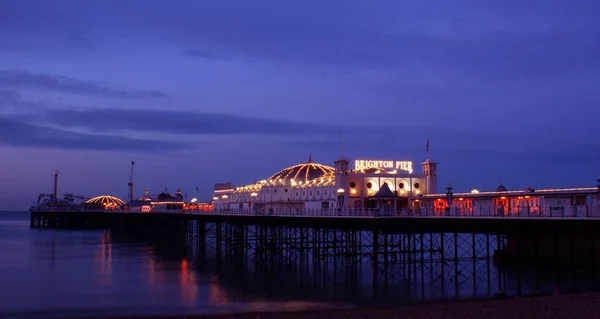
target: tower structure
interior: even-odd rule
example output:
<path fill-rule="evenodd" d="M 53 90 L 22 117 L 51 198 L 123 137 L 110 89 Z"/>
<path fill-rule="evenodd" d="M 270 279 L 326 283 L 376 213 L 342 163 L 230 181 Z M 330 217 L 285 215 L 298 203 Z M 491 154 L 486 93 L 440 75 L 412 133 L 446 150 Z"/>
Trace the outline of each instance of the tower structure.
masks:
<path fill-rule="evenodd" d="M 343 209 L 348 205 L 349 189 L 348 190 L 349 182 L 349 159 L 343 156 L 343 132 L 344 131 L 340 130 L 340 157 L 334 162 L 335 174 L 335 187 L 338 199 L 338 209 Z"/>
<path fill-rule="evenodd" d="M 426 186 L 427 190 L 427 193 L 432 194 L 438 194 L 437 183 L 437 168 L 438 162 L 433 162 L 430 158 L 430 143 L 428 138 L 427 140 L 427 147 L 426 145 L 427 158 L 425 162 L 421 163 L 422 168 L 422 172 L 425 177 Z"/>
<path fill-rule="evenodd" d="M 55 202 L 58 202 L 58 176 L 59 172 L 60 171 L 56 170 L 54 176 L 54 180 L 53 195 L 53 199 L 51 199 Z"/>
<path fill-rule="evenodd" d="M 349 160 L 342 155 L 334 162 L 335 172 L 335 187 L 338 197 L 338 208 L 342 209 L 347 206 L 348 200 L 349 191 L 348 187 L 349 183 L 349 175 L 348 177 L 349 169 Z"/>

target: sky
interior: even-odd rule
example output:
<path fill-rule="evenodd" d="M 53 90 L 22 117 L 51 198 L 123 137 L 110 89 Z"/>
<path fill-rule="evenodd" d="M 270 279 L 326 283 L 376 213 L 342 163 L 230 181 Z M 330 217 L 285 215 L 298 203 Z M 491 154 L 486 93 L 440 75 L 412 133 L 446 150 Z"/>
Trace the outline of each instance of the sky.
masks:
<path fill-rule="evenodd" d="M 0 8 L 0 210 L 27 209 L 40 193 L 52 192 L 52 173 L 59 171 L 59 192 L 88 196 L 107 194 L 127 198 L 130 162 L 136 161 L 134 177 L 136 198 L 147 188 L 153 193 L 180 188 L 189 196 L 208 202 L 214 183 L 229 182 L 239 185 L 263 179 L 285 167 L 312 159 L 331 166 L 340 153 L 351 159 L 409 160 L 419 163 L 426 159 L 426 139 L 430 138 L 431 158 L 439 163 L 439 185 L 452 184 L 456 190 L 493 190 L 500 182 L 510 189 L 557 187 L 594 187 L 600 174 L 600 141 L 597 134 L 600 109 L 600 2 L 592 0 L 569 1 L 383 0 L 278 1 L 138 0 L 2 0 Z"/>

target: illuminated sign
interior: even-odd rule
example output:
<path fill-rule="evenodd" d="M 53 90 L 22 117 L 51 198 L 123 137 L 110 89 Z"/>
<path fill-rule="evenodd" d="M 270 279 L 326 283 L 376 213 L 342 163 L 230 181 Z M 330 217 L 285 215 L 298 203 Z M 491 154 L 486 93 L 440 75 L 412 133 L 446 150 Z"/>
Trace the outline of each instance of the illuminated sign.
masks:
<path fill-rule="evenodd" d="M 233 184 L 230 182 L 226 183 L 222 183 L 216 184 L 214 185 L 214 189 L 215 191 L 219 191 L 232 190 L 233 188 Z"/>
<path fill-rule="evenodd" d="M 408 172 L 412 174 L 413 172 L 413 165 L 412 161 L 401 161 L 379 160 L 355 160 L 355 170 L 378 169 L 399 170 L 403 170 Z"/>

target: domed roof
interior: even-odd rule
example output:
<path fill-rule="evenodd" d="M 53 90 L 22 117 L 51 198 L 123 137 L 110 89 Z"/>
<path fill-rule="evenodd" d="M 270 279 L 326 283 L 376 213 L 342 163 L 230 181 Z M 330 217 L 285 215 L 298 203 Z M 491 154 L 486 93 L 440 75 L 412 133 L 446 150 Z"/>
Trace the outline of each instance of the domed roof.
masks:
<path fill-rule="evenodd" d="M 90 199 L 85 202 L 87 204 L 99 204 L 116 206 L 120 206 L 125 204 L 125 202 L 119 198 L 107 195 L 101 195 L 103 196 L 98 196 Z"/>
<path fill-rule="evenodd" d="M 279 180 L 288 181 L 293 180 L 298 182 L 300 181 L 304 182 L 318 178 L 328 173 L 334 173 L 336 169 L 332 167 L 312 162 L 312 158 L 309 158 L 308 162 L 288 167 L 269 177 L 269 180 Z"/>

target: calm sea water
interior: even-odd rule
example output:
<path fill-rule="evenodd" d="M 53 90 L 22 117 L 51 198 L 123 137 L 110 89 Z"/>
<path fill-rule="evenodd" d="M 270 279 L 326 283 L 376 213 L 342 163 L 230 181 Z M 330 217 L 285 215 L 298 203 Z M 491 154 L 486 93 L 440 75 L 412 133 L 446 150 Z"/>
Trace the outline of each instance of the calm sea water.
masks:
<path fill-rule="evenodd" d="M 325 303 L 317 303 L 298 301 L 275 301 L 255 295 L 250 295 L 224 287 L 210 270 L 202 270 L 203 266 L 185 258 L 161 258 L 151 246 L 138 243 L 116 242 L 110 238 L 110 234 L 103 231 L 29 229 L 29 212 L 0 212 L 0 317 L 33 318 L 98 315 L 207 313 L 279 310 L 298 310 L 330 306 Z"/>
<path fill-rule="evenodd" d="M 538 292 L 552 292 L 555 285 L 583 290 L 597 284 L 596 272 L 571 269 L 547 270 L 537 268 L 514 271 L 500 270 L 493 266 L 490 259 L 480 258 L 480 252 L 493 251 L 484 247 L 489 238 L 482 235 L 457 237 L 457 247 L 449 239 L 454 238 L 452 234 L 448 234 L 444 261 L 431 259 L 418 265 L 413 261 L 433 252 L 415 251 L 423 237 L 416 236 L 417 241 L 406 248 L 404 257 L 392 258 L 386 268 L 374 268 L 369 262 L 369 256 L 361 256 L 359 266 L 344 259 L 329 259 L 320 266 L 312 262 L 300 262 L 286 255 L 276 255 L 278 261 L 262 259 L 230 261 L 198 258 L 193 251 L 172 244 L 162 245 L 119 238 L 106 231 L 87 230 L 29 229 L 29 212 L 0 212 L 0 318 L 38 318 L 101 315 L 214 313 L 256 311 L 283 311 L 352 306 L 367 303 L 405 304 L 420 301 L 461 298 L 487 298 L 502 290 L 511 295 Z M 375 277 L 389 278 L 389 284 L 378 279 L 377 289 L 372 283 Z M 471 251 L 476 252 L 477 258 L 468 257 Z M 459 253 L 455 259 L 453 249 Z"/>

